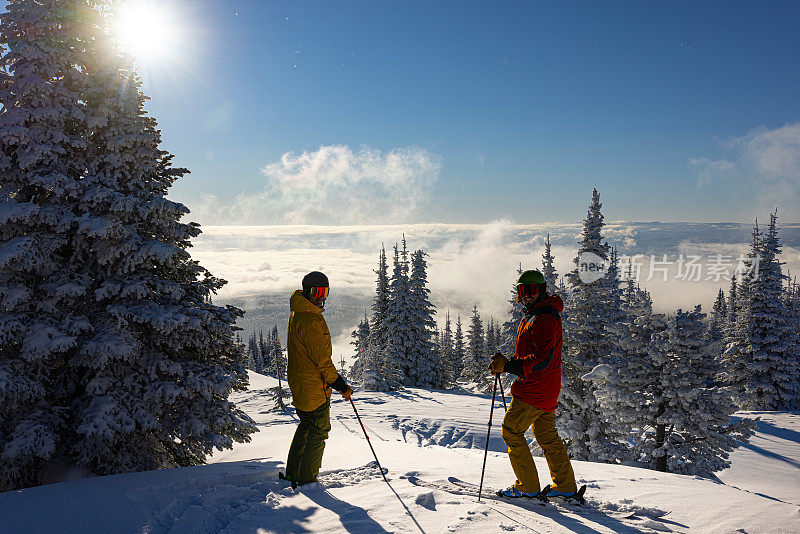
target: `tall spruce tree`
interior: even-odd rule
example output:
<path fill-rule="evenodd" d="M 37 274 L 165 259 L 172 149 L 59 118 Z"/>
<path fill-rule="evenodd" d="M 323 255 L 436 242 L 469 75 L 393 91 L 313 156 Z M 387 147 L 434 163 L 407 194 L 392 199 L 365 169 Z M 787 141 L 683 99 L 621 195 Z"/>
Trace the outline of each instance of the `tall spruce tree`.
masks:
<path fill-rule="evenodd" d="M 49 3 L 11 1 L 0 22 L 0 40 L 4 46 L 0 98 L 0 289 L 3 301 L 0 333 L 0 490 L 42 483 L 76 466 L 98 474 L 200 464 L 212 450 L 230 447 L 233 441 L 247 441 L 257 427 L 228 400 L 228 393 L 246 388 L 245 362 L 235 343 L 234 324 L 241 310 L 213 305 L 209 297 L 224 284 L 191 259 L 186 251 L 199 226 L 179 222 L 188 209 L 164 198 L 172 182 L 189 171 L 172 166 L 172 156 L 159 148 L 161 140 L 155 120 L 145 112 L 141 81 L 104 31 L 106 24 L 92 2 L 65 0 Z"/>
<path fill-rule="evenodd" d="M 482 390 L 486 389 L 490 385 L 490 374 L 488 370 L 488 365 L 489 359 L 486 354 L 485 337 L 483 325 L 477 305 L 474 305 L 467 337 L 466 353 L 463 366 L 462 377 L 471 382 L 474 382 L 477 387 Z"/>
<path fill-rule="evenodd" d="M 748 268 L 739 287 L 739 309 L 731 342 L 723 356 L 722 381 L 733 389 L 739 406 L 748 410 L 784 410 L 794 405 L 800 397 L 800 369 L 794 355 L 794 332 L 785 298 L 784 279 L 779 258 L 781 246 L 778 234 L 777 213 L 772 213 L 766 233 L 761 237 L 757 224 L 754 229 Z"/>
<path fill-rule="evenodd" d="M 410 319 L 411 335 L 406 360 L 405 385 L 427 388 L 435 388 L 440 389 L 444 387 L 446 377 L 441 364 L 437 360 L 435 346 L 431 338 L 436 329 L 436 323 L 434 319 L 435 308 L 430 301 L 430 292 L 427 286 L 427 264 L 424 251 L 418 250 L 411 254 L 411 271 L 408 285 L 409 299 L 408 303 Z"/>
<path fill-rule="evenodd" d="M 271 340 L 268 333 L 268 339 L 264 340 L 263 330 L 259 330 L 258 347 L 262 370 L 263 374 L 270 374 L 272 367 L 271 353 L 272 347 Z"/>
<path fill-rule="evenodd" d="M 465 343 L 460 315 L 457 315 L 456 328 L 454 338 L 454 349 L 453 360 L 456 366 L 454 375 L 456 379 L 464 378 L 464 361 L 466 357 L 466 352 Z"/>
<path fill-rule="evenodd" d="M 609 440 L 604 460 L 637 461 L 641 453 L 636 450 L 642 436 L 653 431 L 655 417 L 652 413 L 652 389 L 661 379 L 660 370 L 652 356 L 652 342 L 654 336 L 666 329 L 666 318 L 662 315 L 653 313 L 652 301 L 648 293 L 637 290 L 631 278 L 627 282 L 623 308 L 626 314 L 624 322 L 618 325 L 620 332 L 625 332 L 621 339 L 622 356 L 616 364 L 601 363 L 590 373 L 581 377 L 584 382 L 593 380 L 600 413 L 605 414 L 605 434 L 613 438 Z"/>
<path fill-rule="evenodd" d="M 562 388 L 558 413 L 558 423 L 572 458 L 596 460 L 609 449 L 613 450 L 615 443 L 606 433 L 605 419 L 599 409 L 595 394 L 595 383 L 584 381 L 581 377 L 600 364 L 613 364 L 617 350 L 605 327 L 609 324 L 609 310 L 616 311 L 617 302 L 610 306 L 606 301 L 613 298 L 609 287 L 614 285 L 607 275 L 595 281 L 582 279 L 579 270 L 580 260 L 590 254 L 605 262 L 609 261 L 609 246 L 603 241 L 601 232 L 604 225 L 599 192 L 594 189 L 582 232 L 578 254 L 574 260 L 575 268 L 567 275 L 571 289 L 566 312 L 562 319 L 566 331 L 569 335 L 566 345 L 568 352 L 562 362 Z"/>
<path fill-rule="evenodd" d="M 493 354 L 498 351 L 499 347 L 497 346 L 496 335 L 495 336 L 496 328 L 494 318 L 490 317 L 486 327 L 485 344 L 485 353 L 489 355 Z"/>
<path fill-rule="evenodd" d="M 737 278 L 735 274 L 731 278 L 731 284 L 730 286 L 727 304 L 726 339 L 730 336 L 732 336 L 736 326 L 738 305 L 737 298 L 738 289 L 737 284 Z"/>
<path fill-rule="evenodd" d="M 283 388 L 283 383 L 286 379 L 287 365 L 287 361 L 283 354 L 283 350 L 280 341 L 278 328 L 275 324 L 269 336 L 271 348 L 270 358 L 271 366 L 268 374 L 278 379 L 278 385 L 272 388 L 271 391 L 275 399 L 274 409 L 280 411 L 288 410 L 284 400 L 292 395 Z"/>
<path fill-rule="evenodd" d="M 389 334 L 381 358 L 382 372 L 383 378 L 390 388 L 399 390 L 405 382 L 409 369 L 409 354 L 414 342 L 413 318 L 411 312 L 409 282 L 406 263 L 407 253 L 404 249 L 402 253 L 395 244 L 392 276 L 389 282 L 389 302 L 387 315 L 384 325 Z M 405 249 L 405 238 L 403 241 Z"/>
<path fill-rule="evenodd" d="M 722 342 L 725 336 L 726 323 L 728 315 L 727 304 L 726 298 L 723 289 L 720 288 L 716 299 L 713 305 L 709 320 L 707 337 L 710 341 L 717 342 Z"/>
<path fill-rule="evenodd" d="M 355 330 L 351 332 L 352 341 L 350 343 L 354 346 L 355 352 L 355 358 L 350 375 L 351 381 L 356 384 L 361 383 L 363 371 L 366 367 L 368 358 L 370 353 L 370 347 L 369 343 L 370 339 L 370 325 L 365 311 L 364 317 L 359 323 Z"/>
<path fill-rule="evenodd" d="M 455 350 L 453 344 L 453 333 L 449 309 L 446 313 L 445 324 L 440 340 L 440 364 L 445 371 L 444 381 L 446 387 L 453 385 L 457 379 L 459 366 L 455 360 Z"/>
<path fill-rule="evenodd" d="M 263 368 L 261 354 L 258 345 L 257 338 L 255 332 L 253 332 L 250 337 L 248 343 L 248 348 L 249 360 L 253 362 L 252 370 L 258 373 L 263 373 Z"/>
<path fill-rule="evenodd" d="M 373 298 L 372 311 L 370 322 L 369 355 L 368 360 L 371 365 L 370 384 L 376 390 L 383 390 L 389 386 L 382 376 L 384 371 L 382 358 L 388 342 L 387 319 L 389 312 L 389 303 L 390 297 L 388 268 L 384 244 L 382 244 L 379 256 L 378 268 L 375 272 L 377 276 L 376 283 L 376 292 Z"/>
<path fill-rule="evenodd" d="M 542 273 L 544 277 L 549 291 L 554 292 L 558 282 L 558 275 L 554 265 L 554 257 L 551 253 L 550 235 L 548 232 L 545 244 L 545 251 L 543 255 L 542 267 Z"/>

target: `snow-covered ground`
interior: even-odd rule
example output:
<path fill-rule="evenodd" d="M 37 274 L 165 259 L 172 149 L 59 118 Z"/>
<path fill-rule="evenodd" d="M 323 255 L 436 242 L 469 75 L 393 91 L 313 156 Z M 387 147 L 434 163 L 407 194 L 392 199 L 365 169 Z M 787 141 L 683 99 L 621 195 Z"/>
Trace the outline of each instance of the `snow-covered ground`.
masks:
<path fill-rule="evenodd" d="M 371 464 L 374 460 L 350 406 L 335 393 L 331 411 L 333 425 L 323 461 L 322 484 L 306 486 L 295 492 L 276 479 L 277 470 L 282 468 L 295 425 L 294 415 L 269 411 L 274 402 L 266 392 L 276 381 L 251 373 L 251 389 L 236 400 L 257 422 L 261 431 L 250 442 L 213 456 L 210 465 L 77 480 L 0 494 L 0 533 L 51 532 L 55 533 L 118 532 L 175 533 L 236 532 L 255 533 L 280 532 L 372 533 L 391 532 L 688 532 L 800 532 L 800 414 L 770 412 L 739 415 L 762 418 L 759 430 L 751 444 L 732 453 L 733 468 L 719 474 L 720 482 L 629 467 L 585 462 L 573 463 L 580 482 L 588 485 L 588 506 L 576 509 L 516 501 L 483 500 L 411 484 L 407 477 L 414 475 L 425 481 L 445 481 L 451 475 L 475 483 L 479 482 L 489 407 L 489 398 L 457 392 L 431 392 L 415 388 L 393 393 L 356 392 L 354 399 L 389 481 L 388 487 Z M 514 480 L 498 430 L 503 408 L 498 401 L 487 464 L 485 486 L 491 490 L 509 485 Z M 548 471 L 543 458 L 536 459 L 542 478 Z"/>

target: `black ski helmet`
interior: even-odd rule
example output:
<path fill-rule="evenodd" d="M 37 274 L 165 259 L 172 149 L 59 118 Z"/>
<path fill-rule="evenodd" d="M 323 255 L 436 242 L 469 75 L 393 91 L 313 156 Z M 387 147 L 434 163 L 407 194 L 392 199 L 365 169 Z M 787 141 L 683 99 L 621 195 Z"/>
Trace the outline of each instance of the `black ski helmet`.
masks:
<path fill-rule="evenodd" d="M 308 298 L 310 292 L 310 288 L 315 287 L 329 287 L 329 282 L 327 276 L 321 272 L 317 271 L 313 271 L 304 276 L 302 283 L 303 294 Z"/>

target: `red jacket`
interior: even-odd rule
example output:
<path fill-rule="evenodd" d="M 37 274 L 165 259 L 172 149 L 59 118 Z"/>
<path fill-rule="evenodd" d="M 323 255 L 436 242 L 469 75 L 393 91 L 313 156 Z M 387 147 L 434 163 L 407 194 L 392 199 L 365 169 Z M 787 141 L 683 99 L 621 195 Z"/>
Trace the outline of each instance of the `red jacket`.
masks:
<path fill-rule="evenodd" d="M 532 309 L 527 311 L 518 328 L 514 359 L 520 360 L 521 365 L 515 361 L 513 367 L 521 371 L 511 388 L 512 396 L 545 411 L 552 411 L 556 409 L 561 383 L 562 326 L 560 316 L 564 306 L 562 299 L 557 295 L 551 295 L 540 301 Z"/>

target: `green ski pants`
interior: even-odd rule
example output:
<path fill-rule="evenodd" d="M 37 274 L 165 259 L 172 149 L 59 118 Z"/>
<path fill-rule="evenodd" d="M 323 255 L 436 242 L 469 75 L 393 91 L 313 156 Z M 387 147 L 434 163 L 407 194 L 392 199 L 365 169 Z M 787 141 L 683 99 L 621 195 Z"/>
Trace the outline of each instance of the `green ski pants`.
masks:
<path fill-rule="evenodd" d="M 329 402 L 325 402 L 317 408 L 311 411 L 295 410 L 300 420 L 290 447 L 286 468 L 286 475 L 290 480 L 294 480 L 301 484 L 316 482 L 322 460 L 326 440 L 331 429 L 330 418 L 330 407 Z"/>

